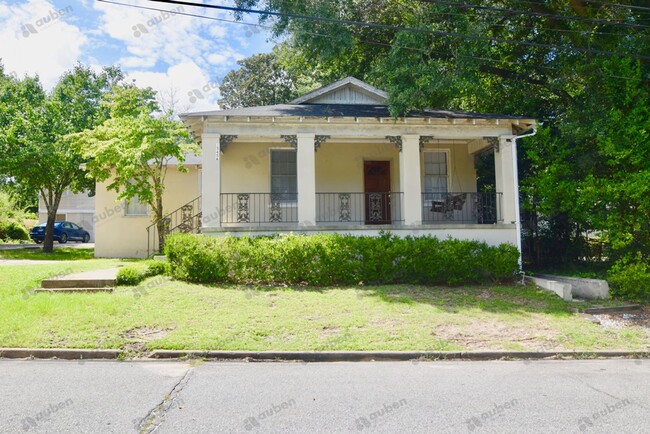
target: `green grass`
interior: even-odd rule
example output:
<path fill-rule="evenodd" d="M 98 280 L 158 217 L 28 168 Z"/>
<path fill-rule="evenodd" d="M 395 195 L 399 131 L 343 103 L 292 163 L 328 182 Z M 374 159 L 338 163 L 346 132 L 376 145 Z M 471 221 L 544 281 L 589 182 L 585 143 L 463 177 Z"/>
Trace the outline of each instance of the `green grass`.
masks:
<path fill-rule="evenodd" d="M 66 248 L 55 248 L 53 253 L 43 253 L 42 248 L 21 249 L 13 249 L 0 251 L 0 259 L 18 259 L 41 260 L 57 260 L 64 261 L 81 260 L 94 259 L 94 249 L 64 247 Z"/>
<path fill-rule="evenodd" d="M 33 266 L 5 266 L 0 269 L 0 347 L 123 348 L 133 354 L 154 349 L 243 350 L 582 350 L 609 349 L 650 350 L 650 331 L 641 328 L 608 329 L 592 323 L 569 311 L 572 305 L 551 294 L 528 286 L 497 286 L 446 288 L 399 285 L 393 286 L 338 288 L 259 288 L 234 286 L 220 287 L 188 284 L 154 276 L 135 287 L 118 287 L 113 294 L 29 294 L 42 278 L 66 271 L 106 267 L 117 264 L 116 260 L 92 260 Z"/>

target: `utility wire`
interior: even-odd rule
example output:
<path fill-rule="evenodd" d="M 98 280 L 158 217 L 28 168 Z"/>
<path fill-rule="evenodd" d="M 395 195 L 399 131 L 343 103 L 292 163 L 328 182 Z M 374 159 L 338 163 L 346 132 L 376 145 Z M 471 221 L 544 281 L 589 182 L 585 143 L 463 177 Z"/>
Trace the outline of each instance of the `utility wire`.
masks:
<path fill-rule="evenodd" d="M 180 15 L 246 26 L 247 27 L 255 27 L 264 29 L 268 31 L 272 31 L 272 27 L 254 23 L 250 23 L 241 21 L 224 19 L 214 17 L 164 9 L 155 8 L 132 4 L 122 3 L 109 0 L 98 0 L 99 2 L 122 6 L 159 12 L 168 12 Z M 436 54 L 443 56 L 448 54 L 440 51 L 382 42 L 362 39 L 358 39 L 359 42 L 370 45 L 380 46 L 388 48 L 396 48 L 420 52 L 424 54 Z M 463 58 L 482 61 L 490 64 L 497 63 L 501 63 L 516 66 L 517 63 L 501 59 L 497 59 L 460 54 L 454 54 L 453 57 Z M 332 35 L 308 31 L 298 30 L 299 33 L 308 35 L 333 39 Z M 638 78 L 604 74 L 596 72 L 596 74 L 603 77 L 614 78 L 637 81 L 642 80 Z M 536 65 L 536 68 L 554 71 L 561 71 L 561 69 L 546 66 Z"/>
<path fill-rule="evenodd" d="M 217 5 L 196 3 L 179 0 L 149 0 L 149 1 L 168 4 L 181 5 L 193 7 L 204 7 L 210 9 L 225 10 L 233 12 L 257 14 L 296 19 L 301 19 L 326 22 L 338 24 L 346 24 L 356 26 L 380 28 L 398 31 L 409 31 L 417 33 L 432 34 L 440 36 L 455 37 L 494 42 L 501 42 L 511 44 L 518 44 L 541 48 L 562 49 L 587 53 L 592 53 L 636 58 L 650 60 L 650 56 L 630 53 L 621 53 L 612 51 L 552 44 L 515 40 L 461 33 L 390 25 L 377 23 L 305 15 L 234 7 Z"/>

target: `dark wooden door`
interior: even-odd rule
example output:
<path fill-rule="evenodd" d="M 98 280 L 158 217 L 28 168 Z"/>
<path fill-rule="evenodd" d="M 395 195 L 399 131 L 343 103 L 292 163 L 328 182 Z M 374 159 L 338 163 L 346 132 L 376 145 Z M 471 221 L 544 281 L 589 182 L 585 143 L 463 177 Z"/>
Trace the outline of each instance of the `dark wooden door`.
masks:
<path fill-rule="evenodd" d="M 365 224 L 391 224 L 391 215 L 390 192 L 391 187 L 390 176 L 390 161 L 364 161 L 364 185 L 365 207 Z"/>

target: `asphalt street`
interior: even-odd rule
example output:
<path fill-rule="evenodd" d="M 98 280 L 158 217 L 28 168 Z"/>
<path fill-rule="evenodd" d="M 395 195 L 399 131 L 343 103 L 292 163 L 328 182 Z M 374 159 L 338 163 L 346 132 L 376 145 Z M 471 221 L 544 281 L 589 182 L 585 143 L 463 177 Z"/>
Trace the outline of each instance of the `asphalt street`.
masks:
<path fill-rule="evenodd" d="M 425 362 L 293 363 L 139 361 L 28 361 L 0 360 L 0 433 L 255 433 L 331 433 L 360 432 L 395 433 L 650 433 L 650 360 L 607 360 L 460 362 L 454 361 Z"/>

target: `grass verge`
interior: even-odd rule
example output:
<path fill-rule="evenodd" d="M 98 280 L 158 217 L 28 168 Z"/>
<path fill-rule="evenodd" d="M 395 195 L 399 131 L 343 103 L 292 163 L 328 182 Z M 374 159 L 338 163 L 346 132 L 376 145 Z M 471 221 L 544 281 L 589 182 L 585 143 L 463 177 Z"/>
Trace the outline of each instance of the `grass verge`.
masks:
<path fill-rule="evenodd" d="M 114 266 L 117 260 L 94 260 L 42 265 L 4 266 L 0 278 L 0 347 L 122 348 L 134 355 L 154 349 L 238 350 L 524 350 L 650 350 L 650 330 L 634 327 L 611 329 L 595 324 L 570 310 L 571 304 L 553 295 L 530 286 L 481 286 L 446 288 L 405 285 L 338 288 L 206 286 L 186 284 L 160 276 L 149 278 L 137 286 L 116 288 L 115 293 L 73 294 L 28 293 L 41 279 L 67 271 L 71 272 Z"/>
<path fill-rule="evenodd" d="M 14 259 L 37 260 L 50 260 L 69 261 L 94 259 L 94 249 L 64 247 L 66 248 L 55 248 L 52 253 L 43 253 L 42 248 L 18 249 L 4 250 L 0 251 L 0 259 Z"/>

